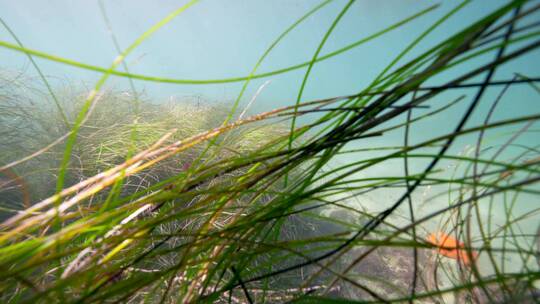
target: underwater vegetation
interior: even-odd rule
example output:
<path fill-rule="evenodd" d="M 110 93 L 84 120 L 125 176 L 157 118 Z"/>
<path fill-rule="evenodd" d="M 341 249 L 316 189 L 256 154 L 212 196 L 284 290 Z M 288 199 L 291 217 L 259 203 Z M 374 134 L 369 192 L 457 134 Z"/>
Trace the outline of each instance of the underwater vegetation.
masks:
<path fill-rule="evenodd" d="M 373 34 L 330 53 L 322 53 L 325 42 L 355 1 L 345 1 L 309 61 L 261 74 L 258 67 L 286 35 L 332 1 L 323 1 L 286 28 L 267 49 L 247 76 L 222 79 L 176 79 L 131 73 L 124 60 L 142 43 L 174 19 L 186 14 L 200 1 L 192 0 L 155 24 L 124 50 L 117 46 L 119 55 L 108 68 L 96 66 L 25 47 L 6 23 L 1 21 L 16 43 L 0 40 L 0 47 L 26 55 L 39 76 L 35 79 L 1 70 L 0 88 L 0 303 L 519 303 L 536 303 L 540 294 L 540 155 L 538 134 L 539 109 L 504 97 L 512 89 L 539 98 L 538 76 L 513 73 L 511 78 L 495 78 L 496 72 L 517 59 L 538 60 L 540 3 L 533 1 L 510 1 L 427 49 L 420 49 L 422 40 L 467 6 L 469 1 L 462 2 L 410 42 L 367 86 L 350 95 L 308 100 L 303 97 L 312 69 L 320 62 L 360 47 L 438 9 L 436 4 Z M 160 102 L 136 91 L 118 91 L 105 85 L 111 76 L 140 81 L 175 84 L 243 83 L 237 99 L 230 103 L 182 98 Z M 251 81 L 301 69 L 303 77 L 296 100 L 290 105 L 259 113 L 247 106 L 240 103 Z M 51 87 L 34 58 L 100 73 L 101 79 L 89 89 Z M 451 123 L 441 134 L 427 132 L 436 124 Z M 390 138 L 391 145 L 381 144 L 380 138 Z M 501 111 L 510 102 L 513 111 Z"/>

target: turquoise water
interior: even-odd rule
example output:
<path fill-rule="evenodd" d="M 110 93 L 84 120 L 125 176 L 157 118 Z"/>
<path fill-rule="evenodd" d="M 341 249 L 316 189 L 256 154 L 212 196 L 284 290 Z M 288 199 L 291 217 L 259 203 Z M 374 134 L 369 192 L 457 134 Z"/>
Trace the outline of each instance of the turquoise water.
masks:
<path fill-rule="evenodd" d="M 247 76 L 270 43 L 284 30 L 315 5 L 313 1 L 203 1 L 193 6 L 145 41 L 125 59 L 131 73 L 170 78 L 203 80 Z M 12 29 L 26 47 L 96 66 L 108 67 L 117 56 L 110 30 L 116 38 L 120 47 L 125 48 L 147 29 L 182 4 L 175 1 L 163 1 L 158 5 L 150 1 L 105 1 L 103 6 L 110 22 L 108 27 L 97 1 L 68 2 L 64 1 L 1 1 L 0 5 L 1 17 Z M 454 1 L 445 1 L 435 10 L 379 38 L 338 56 L 314 65 L 301 100 L 308 100 L 356 93 L 365 88 L 375 76 L 428 27 L 456 6 Z M 432 1 L 359 1 L 352 6 L 324 45 L 321 54 L 325 54 L 370 35 L 437 3 Z M 269 55 L 257 71 L 264 72 L 275 70 L 310 60 L 328 27 L 344 5 L 346 1 L 332 1 L 297 27 Z M 252 111 L 259 112 L 294 104 L 306 68 L 287 73 L 252 81 L 242 99 L 243 104 L 247 103 L 260 86 L 269 81 L 257 99 Z M 199 96 L 207 100 L 233 103 L 243 83 L 200 85 L 182 85 L 145 82 L 135 80 L 135 89 L 155 100 L 166 100 L 173 96 Z M 507 1 L 473 1 L 429 35 L 399 62 L 404 63 L 498 7 Z M 101 74 L 37 58 L 37 63 L 55 86 L 71 85 L 91 88 Z M 537 96 L 525 85 L 511 88 L 493 117 L 495 120 L 515 116 L 537 107 Z M 516 72 L 533 78 L 540 69 L 540 51 L 536 50 L 499 68 L 493 79 L 511 79 Z M 0 47 L 3 69 L 15 71 L 23 70 L 28 75 L 36 75 L 25 54 Z M 437 120 L 437 128 L 423 128 L 419 135 L 428 137 L 454 127 L 454 121 L 466 106 L 466 100 L 443 121 Z M 500 88 L 488 89 L 471 123 L 480 123 Z M 118 90 L 131 90 L 126 78 L 112 77 L 105 85 Z M 467 94 L 469 101 L 476 90 L 455 90 L 439 98 Z M 450 72 L 433 80 L 432 85 L 443 83 L 455 74 Z M 4 41 L 16 43 L 4 28 L 0 26 L 0 36 Z M 493 58 L 493 52 L 473 61 L 471 65 L 484 63 Z M 529 22 L 540 19 L 540 14 L 536 12 L 528 18 Z M 530 133 L 522 137 L 533 139 L 536 134 Z"/>
<path fill-rule="evenodd" d="M 246 76 L 269 45 L 280 33 L 315 5 L 315 1 L 260 1 L 202 1 L 191 7 L 144 42 L 127 57 L 126 62 L 131 73 L 170 78 L 203 80 Z M 26 1 L 0 1 L 0 16 L 27 48 L 101 67 L 108 67 L 118 55 L 112 40 L 112 33 L 122 49 L 127 47 L 144 32 L 172 11 L 183 5 L 186 1 L 103 1 L 108 23 L 97 1 Z M 357 93 L 364 88 L 402 51 L 417 37 L 437 20 L 456 6 L 456 1 L 443 1 L 437 9 L 400 28 L 341 55 L 315 65 L 302 96 L 303 101 Z M 404 1 L 357 1 L 345 15 L 323 47 L 320 54 L 326 54 L 378 31 L 439 2 L 408 0 Z M 334 0 L 305 21 L 279 44 L 261 65 L 257 72 L 272 71 L 310 60 L 329 26 L 346 2 Z M 251 81 L 241 101 L 242 109 L 260 87 L 265 85 L 249 112 L 256 113 L 294 104 L 306 68 L 287 73 Z M 231 106 L 239 93 L 243 83 L 196 85 L 165 84 L 134 80 L 135 89 L 155 102 L 164 102 L 174 97 L 196 96 L 205 102 L 224 102 Z M 464 94 L 464 100 L 441 116 L 426 119 L 411 128 L 411 142 L 417 142 L 452 131 L 478 89 L 462 89 L 444 93 L 437 97 L 433 105 L 439 100 L 441 105 Z M 432 33 L 399 62 L 404 63 L 498 7 L 507 1 L 474 1 Z M 529 85 L 518 85 L 509 89 L 492 117 L 492 121 L 539 113 L 538 94 Z M 101 75 L 96 73 L 36 57 L 37 64 L 50 79 L 54 88 L 69 86 L 92 88 Z M 540 50 L 536 50 L 499 68 L 494 76 L 495 80 L 509 80 L 517 73 L 536 78 L 540 71 Z M 25 54 L 0 47 L 1 69 L 6 73 L 24 72 L 29 78 L 36 75 Z M 350 204 L 373 211 L 384 209 L 401 194 L 400 190 L 389 190 L 382 193 L 363 195 Z M 414 201 L 419 203 L 418 215 L 427 214 L 452 201 L 447 196 L 424 203 L 425 198 L 444 189 L 423 187 L 414 194 Z M 540 144 L 539 125 L 534 122 L 500 158 L 507 159 L 522 152 L 518 144 L 537 148 Z M 347 148 L 402 145 L 404 131 L 400 129 L 381 137 L 356 142 Z M 503 87 L 489 88 L 467 126 L 481 124 L 490 106 Z M 404 174 L 400 161 L 389 162 L 351 177 L 395 176 Z M 486 133 L 484 146 L 496 149 L 521 128 L 524 124 Z M 456 141 L 451 149 L 452 153 L 472 156 L 477 136 L 466 136 Z M 533 196 L 524 195 L 520 197 L 513 212 L 516 217 L 537 208 L 538 199 Z M 444 161 L 439 165 L 441 177 L 449 177 L 457 170 L 464 170 L 457 161 Z M 126 79 L 112 76 L 105 87 L 128 92 L 132 89 Z M 526 220 L 523 233 L 534 234 L 540 218 L 536 215 Z M 505 222 L 504 207 L 495 205 L 494 220 L 495 225 Z M 460 71 L 451 71 L 432 80 L 428 85 L 444 83 Z M 495 56 L 494 51 L 469 63 L 475 67 L 487 62 Z M 411 162 L 411 172 L 419 172 L 428 164 L 427 160 Z M 330 166 L 355 161 L 358 156 L 342 155 Z M 423 226 L 425 232 L 443 229 L 437 219 Z M 0 41 L 16 42 L 4 28 L 0 28 Z M 527 18 L 528 22 L 540 21 L 540 13 L 536 12 Z M 315 115 L 300 118 L 300 124 L 314 119 Z M 529 1 L 525 7 L 536 5 L 540 1 Z M 402 221 L 408 221 L 404 208 Z M 508 48 L 507 52 L 514 50 L 519 44 Z M 414 113 L 424 113 L 421 108 Z"/>
<path fill-rule="evenodd" d="M 186 79 L 216 79 L 247 75 L 269 44 L 285 29 L 317 3 L 313 1 L 203 1 L 190 8 L 147 40 L 128 57 L 127 62 L 131 72 L 155 76 Z M 0 5 L 1 17 L 13 30 L 25 46 L 55 55 L 107 68 L 117 55 L 97 1 L 2 1 Z M 434 11 L 389 34 L 340 56 L 316 65 L 307 86 L 305 100 L 358 92 L 368 84 L 385 66 L 430 25 L 457 5 L 452 1 L 445 1 Z M 322 49 L 324 54 L 367 36 L 436 3 L 436 1 L 357 1 L 343 18 Z M 333 1 L 303 23 L 281 42 L 262 64 L 258 71 L 265 72 L 310 60 L 323 35 L 346 1 Z M 184 3 L 173 1 L 160 1 L 159 5 L 149 1 L 103 1 L 108 19 L 121 48 L 125 48 L 152 25 Z M 155 98 L 167 98 L 172 95 L 202 95 L 210 99 L 225 100 L 236 98 L 241 83 L 200 86 L 157 84 L 136 81 L 136 88 Z M 440 28 L 429 35 L 403 62 L 461 29 L 468 24 L 498 7 L 507 1 L 473 1 Z M 266 109 L 289 104 L 295 99 L 304 71 L 298 71 L 269 78 L 272 82 L 259 98 L 258 108 Z M 92 84 L 99 78 L 99 74 L 43 60 L 36 59 L 46 75 Z M 535 52 L 500 69 L 495 78 L 506 79 L 515 72 L 534 76 L 540 67 L 540 63 L 530 58 L 538 58 L 539 51 Z M 24 69 L 33 74 L 25 55 L 1 48 L 2 67 L 16 70 Z M 108 85 L 128 90 L 128 86 L 124 79 L 113 78 Z M 267 79 L 252 81 L 246 99 Z M 2 27 L 0 33 L 3 41 L 15 42 Z M 537 21 L 538 13 L 529 18 Z"/>

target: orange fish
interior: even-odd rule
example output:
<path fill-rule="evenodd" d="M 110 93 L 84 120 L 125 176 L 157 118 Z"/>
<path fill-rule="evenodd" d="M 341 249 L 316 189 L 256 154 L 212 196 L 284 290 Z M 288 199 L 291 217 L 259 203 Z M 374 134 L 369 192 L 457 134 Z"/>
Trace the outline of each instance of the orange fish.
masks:
<path fill-rule="evenodd" d="M 458 241 L 454 238 L 440 231 L 436 233 L 432 233 L 428 236 L 427 240 L 429 243 L 438 247 L 437 252 L 440 254 L 450 258 L 457 259 L 461 261 L 466 265 L 470 265 L 471 261 L 463 243 Z M 474 262 L 479 254 L 472 250 L 471 254 Z"/>

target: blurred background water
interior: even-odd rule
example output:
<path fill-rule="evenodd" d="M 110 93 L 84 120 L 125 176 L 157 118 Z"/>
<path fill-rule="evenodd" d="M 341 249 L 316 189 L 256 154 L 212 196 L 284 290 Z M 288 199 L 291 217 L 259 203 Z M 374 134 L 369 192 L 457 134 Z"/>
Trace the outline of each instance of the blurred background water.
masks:
<path fill-rule="evenodd" d="M 248 1 L 235 0 L 231 1 L 203 1 L 190 8 L 146 41 L 126 59 L 132 73 L 184 79 L 215 79 L 248 75 L 262 53 L 281 32 L 318 3 L 314 1 Z M 105 22 L 97 1 L 0 1 L 1 16 L 26 47 L 97 66 L 108 67 L 117 55 Z M 456 6 L 458 2 L 444 0 L 436 10 L 388 34 L 339 56 L 317 64 L 314 68 L 307 85 L 304 100 L 354 93 L 362 89 L 411 42 L 438 19 Z M 408 0 L 404 1 L 357 1 L 345 15 L 325 44 L 321 54 L 325 54 L 382 29 L 438 2 Z M 338 0 L 327 5 L 291 32 L 271 53 L 259 69 L 260 73 L 289 66 L 311 59 L 325 32 L 346 1 Z M 122 48 L 126 48 L 140 35 L 158 21 L 182 5 L 185 1 L 103 1 L 104 6 L 113 32 Z M 145 91 L 150 97 L 163 99 L 178 95 L 200 95 L 213 100 L 230 100 L 236 97 L 242 83 L 207 85 L 186 85 L 160 84 L 136 81 L 137 90 Z M 506 1 L 474 1 L 432 33 L 401 62 L 405 62 L 507 2 Z M 305 70 L 298 70 L 291 73 L 270 77 L 271 83 L 259 98 L 257 111 L 290 104 L 295 99 Z M 99 78 L 100 74 L 36 58 L 44 74 L 73 82 L 82 82 L 90 86 Z M 531 54 L 502 67 L 496 75 L 496 79 L 508 79 L 515 72 L 533 76 L 540 66 L 538 60 L 539 50 Z M 3 69 L 24 70 L 33 73 L 24 54 L 5 49 L 0 49 Z M 125 90 L 130 89 L 125 79 L 113 78 L 108 85 Z M 246 101 L 266 79 L 252 81 Z M 3 41 L 15 42 L 3 27 L 0 33 Z M 527 98 L 533 94 L 519 94 L 522 103 L 528 102 Z M 529 18 L 538 20 L 538 14 Z M 490 59 L 494 54 L 488 54 L 485 58 Z M 513 93 L 506 96 L 512 100 Z"/>

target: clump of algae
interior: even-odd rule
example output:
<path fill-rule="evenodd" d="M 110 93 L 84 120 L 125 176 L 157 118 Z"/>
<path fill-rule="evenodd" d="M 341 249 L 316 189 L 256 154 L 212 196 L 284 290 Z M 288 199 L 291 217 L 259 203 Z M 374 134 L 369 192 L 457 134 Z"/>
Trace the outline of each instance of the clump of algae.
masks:
<path fill-rule="evenodd" d="M 189 97 L 181 98 L 171 98 L 166 101 L 152 101 L 145 97 L 126 92 L 107 90 L 98 94 L 83 125 L 79 131 L 67 173 L 66 186 L 74 184 L 120 164 L 131 156 L 150 147 L 167 133 L 173 133 L 166 142 L 177 142 L 220 126 L 230 113 L 224 103 L 196 100 Z M 0 90 L 0 127 L 3 131 L 0 136 L 3 147 L 0 162 L 4 165 L 40 151 L 37 156 L 14 167 L 3 173 L 0 185 L 4 209 L 13 211 L 28 207 L 20 202 L 25 190 L 33 203 L 54 194 L 58 170 L 64 152 L 65 140 L 57 140 L 69 133 L 78 114 L 83 106 L 87 94 L 71 88 L 65 89 L 58 94 L 67 122 L 63 120 L 52 103 L 48 103 L 46 95 L 25 81 L 4 77 Z M 260 148 L 278 137 L 287 134 L 284 126 L 254 124 L 247 127 L 237 128 L 234 132 L 212 144 L 197 145 L 128 178 L 124 186 L 123 194 L 130 194 L 187 170 L 193 161 L 203 162 L 210 157 L 215 161 L 230 154 L 247 154 Z M 24 182 L 25 189 L 20 190 L 13 176 Z"/>

